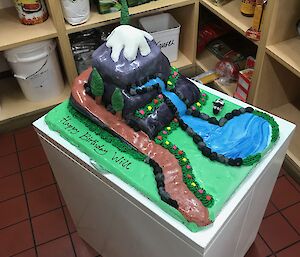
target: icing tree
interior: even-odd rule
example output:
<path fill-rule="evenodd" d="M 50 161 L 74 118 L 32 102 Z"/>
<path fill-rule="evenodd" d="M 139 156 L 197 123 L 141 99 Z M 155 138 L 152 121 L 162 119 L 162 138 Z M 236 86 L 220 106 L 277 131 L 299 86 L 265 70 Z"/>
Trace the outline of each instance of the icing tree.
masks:
<path fill-rule="evenodd" d="M 123 49 L 123 54 L 125 58 L 129 61 L 135 60 L 139 51 L 142 56 L 146 56 L 150 54 L 151 50 L 148 44 L 147 39 L 152 42 L 153 38 L 149 33 L 133 27 L 129 25 L 120 25 L 112 31 L 107 40 L 106 46 L 112 48 L 111 58 L 114 62 L 118 62 L 121 52 Z"/>

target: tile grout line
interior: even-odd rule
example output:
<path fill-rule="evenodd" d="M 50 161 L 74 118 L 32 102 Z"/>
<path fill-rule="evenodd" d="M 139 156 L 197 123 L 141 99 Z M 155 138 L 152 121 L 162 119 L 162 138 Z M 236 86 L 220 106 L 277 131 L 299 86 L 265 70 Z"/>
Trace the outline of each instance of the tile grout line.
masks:
<path fill-rule="evenodd" d="M 36 246 L 36 241 L 33 229 L 32 221 L 31 219 L 29 206 L 28 201 L 27 195 L 25 191 L 25 185 L 23 176 L 22 172 L 20 172 L 21 176 L 22 183 L 25 197 L 26 204 L 28 213 L 30 226 L 33 240 L 36 256 L 38 256 L 38 254 Z M 19 151 L 17 154 L 17 158 L 20 169 L 21 171 L 21 168 L 19 156 Z M 16 139 L 14 134 L 13 133 L 13 137 L 15 145 L 16 145 Z"/>
<path fill-rule="evenodd" d="M 1 201 L 0 200 L 0 204 L 1 204 L 7 201 L 12 200 L 19 197 L 24 195 L 24 193 L 20 194 L 14 196 Z"/>
<path fill-rule="evenodd" d="M 31 168 L 26 169 L 22 170 L 21 169 L 20 164 L 19 166 L 20 170 L 11 174 L 0 177 L 0 180 L 11 176 L 15 175 L 19 173 L 26 172 L 28 172 L 33 169 L 38 168 L 45 165 L 46 164 L 48 164 L 48 162 L 44 163 L 38 165 Z"/>
<path fill-rule="evenodd" d="M 300 189 L 299 189 L 291 182 L 290 182 L 289 178 L 293 180 L 294 181 L 295 181 L 295 183 L 299 184 L 297 183 L 299 182 L 296 182 L 293 178 L 287 174 L 287 176 L 285 176 L 285 177 L 295 190 L 299 193 L 300 193 Z"/>
<path fill-rule="evenodd" d="M 279 212 L 281 212 L 287 210 L 287 209 L 296 205 L 300 203 L 300 200 L 292 204 L 281 209 L 279 209 L 277 208 Z"/>
<path fill-rule="evenodd" d="M 22 251 L 15 254 L 9 256 L 9 257 L 13 257 L 23 253 L 27 251 L 35 248 L 36 247 L 30 247 L 30 248 L 23 250 Z"/>
<path fill-rule="evenodd" d="M 273 215 L 286 210 L 287 209 L 296 205 L 300 203 L 300 201 L 298 201 L 296 202 L 281 209 L 280 209 L 277 207 L 276 207 L 275 203 L 274 205 L 272 201 L 272 203 L 276 211 L 275 212 L 263 217 L 263 219 L 267 218 Z"/>
<path fill-rule="evenodd" d="M 44 162 L 40 164 L 29 168 L 23 169 L 20 167 L 20 173 L 26 172 L 30 170 L 31 169 L 37 168 L 42 166 L 48 163 L 48 161 Z M 19 154 L 18 155 L 19 157 Z"/>
<path fill-rule="evenodd" d="M 13 154 L 17 154 L 17 149 L 13 152 L 8 153 L 1 155 L 0 154 L 0 158 L 5 157 L 6 157 Z M 15 146 L 15 148 L 16 148 L 16 147 Z"/>
<path fill-rule="evenodd" d="M 37 245 L 35 245 L 36 250 L 37 252 L 37 247 L 39 247 L 51 242 L 56 241 L 54 240 L 60 239 L 64 237 L 68 236 L 68 234 L 63 234 L 65 235 L 62 235 L 47 241 Z"/>
<path fill-rule="evenodd" d="M 299 237 L 300 235 L 300 234 L 297 230 L 291 223 L 283 214 L 283 213 L 280 212 L 282 211 L 279 212 L 280 214 L 292 228 L 296 233 Z"/>
<path fill-rule="evenodd" d="M 62 210 L 63 214 L 66 224 L 68 232 L 68 234 L 70 238 L 71 243 L 75 256 L 76 257 L 77 257 L 77 253 L 76 252 L 75 247 L 70 231 L 69 225 L 67 221 L 66 215 L 64 210 L 64 206 L 62 206 Z M 60 200 L 61 205 L 63 205 L 62 202 L 59 191 L 58 192 L 58 187 L 56 184 L 56 190 L 59 197 L 59 202 Z M 51 170 L 52 172 L 52 169 Z"/>
<path fill-rule="evenodd" d="M 260 233 L 259 231 L 258 234 L 262 240 L 266 245 L 271 252 L 270 256 L 271 255 L 273 255 L 275 253 L 272 248 L 271 248 L 267 242 Z"/>
<path fill-rule="evenodd" d="M 25 221 L 29 220 L 29 218 L 24 218 L 26 219 L 23 219 L 15 223 L 5 226 L 1 228 L 0 227 L 0 231 L 4 229 L 6 229 L 13 226 L 17 225 Z"/>
<path fill-rule="evenodd" d="M 273 216 L 272 215 L 279 212 L 284 211 L 289 208 L 294 206 L 300 203 L 300 200 L 285 207 L 281 208 L 281 209 L 276 206 L 271 200 L 270 198 L 270 200 L 276 210 L 276 212 L 271 214 L 265 217 Z M 263 220 L 265 218 L 264 216 Z"/>
<path fill-rule="evenodd" d="M 57 184 L 55 183 L 57 182 L 53 182 L 53 183 L 43 186 L 39 188 L 37 188 L 33 190 L 26 192 L 26 194 L 34 193 L 34 192 L 45 189 L 46 188 Z"/>
<path fill-rule="evenodd" d="M 277 211 L 275 213 L 271 214 L 266 217 L 262 218 L 264 219 L 279 213 L 293 230 L 294 230 L 299 237 L 300 234 L 289 221 L 281 212 L 281 210 L 284 210 L 299 203 L 299 202 L 293 204 L 280 210 L 280 209 L 277 208 L 275 204 L 274 205 L 272 201 L 272 203 Z M 259 234 L 260 236 L 264 242 L 268 247 L 271 250 L 272 254 L 270 255 L 275 255 L 276 257 L 276 253 L 277 253 L 284 250 L 297 243 L 300 242 L 300 240 L 298 240 L 295 242 L 277 251 L 273 251 L 271 247 L 269 246 L 267 242 L 259 232 Z"/>
<path fill-rule="evenodd" d="M 47 187 L 49 187 L 57 184 L 56 183 L 55 181 L 54 183 L 47 185 L 44 186 L 33 190 L 28 192 L 25 191 L 25 187 L 24 186 L 24 191 L 25 193 L 20 194 L 4 200 L 0 201 L 0 205 L 1 204 L 5 202 L 21 196 L 25 194 L 27 194 L 35 192 L 46 188 Z"/>
<path fill-rule="evenodd" d="M 3 179 L 7 178 L 11 176 L 15 175 L 22 172 L 20 171 L 22 170 L 15 172 L 8 175 L 7 175 L 0 177 L 0 180 Z"/>
<path fill-rule="evenodd" d="M 42 213 L 35 216 L 30 216 L 30 212 L 29 214 L 29 218 L 25 219 L 21 221 L 19 221 L 15 223 L 11 224 L 0 229 L 0 231 L 3 229 L 16 225 L 27 220 L 36 218 L 49 213 L 53 211 L 59 210 L 60 209 L 64 207 L 62 206 L 60 206 Z"/>
<path fill-rule="evenodd" d="M 16 153 L 18 153 L 28 150 L 35 148 L 42 145 L 41 144 L 41 143 L 27 147 L 23 149 L 18 150 L 17 147 L 16 145 Z"/>
<path fill-rule="evenodd" d="M 279 211 L 277 208 L 275 212 L 270 214 L 263 217 L 263 220 L 270 217 L 271 216 L 279 212 Z"/>
<path fill-rule="evenodd" d="M 22 170 L 19 171 L 21 172 L 28 172 L 33 169 L 38 168 L 47 164 L 49 163 L 47 162 L 40 164 L 36 166 Z"/>
<path fill-rule="evenodd" d="M 275 252 L 274 253 L 275 256 L 279 253 L 293 246 L 294 245 L 298 244 L 299 242 L 300 244 L 300 239 L 296 240 L 298 241 L 293 242 L 293 243 L 286 246 L 279 250 Z"/>
<path fill-rule="evenodd" d="M 56 211 L 60 209 L 61 207 L 62 209 L 62 206 L 58 206 L 60 207 L 57 207 L 53 209 L 47 211 L 34 216 L 31 216 L 31 219 L 34 219 L 43 215 L 48 214 L 53 211 Z"/>

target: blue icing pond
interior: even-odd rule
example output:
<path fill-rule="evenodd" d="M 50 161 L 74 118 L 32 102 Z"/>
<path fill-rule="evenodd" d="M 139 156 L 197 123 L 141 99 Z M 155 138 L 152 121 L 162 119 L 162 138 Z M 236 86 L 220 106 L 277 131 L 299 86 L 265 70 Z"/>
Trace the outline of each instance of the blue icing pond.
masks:
<path fill-rule="evenodd" d="M 158 83 L 161 86 L 162 92 L 165 96 L 169 98 L 176 107 L 179 113 L 180 118 L 199 135 L 202 137 L 207 146 L 211 148 L 212 150 L 229 158 L 244 158 L 254 154 L 262 152 L 268 145 L 270 140 L 271 128 L 268 122 L 264 119 L 251 113 L 247 113 L 237 116 L 230 120 L 222 127 L 210 123 L 199 118 L 188 115 L 186 113 L 187 108 L 184 102 L 174 93 L 166 90 L 166 86 L 162 80 L 158 78 L 151 80 L 141 87 L 151 86 Z"/>

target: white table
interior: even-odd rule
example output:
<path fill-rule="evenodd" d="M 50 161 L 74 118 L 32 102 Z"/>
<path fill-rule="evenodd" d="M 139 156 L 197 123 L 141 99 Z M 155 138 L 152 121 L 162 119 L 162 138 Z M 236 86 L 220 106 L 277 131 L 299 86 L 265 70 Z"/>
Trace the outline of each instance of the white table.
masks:
<path fill-rule="evenodd" d="M 211 227 L 196 233 L 190 232 L 186 227 L 163 211 L 153 203 L 133 188 L 122 181 L 113 174 L 97 172 L 91 164 L 89 158 L 53 131 L 49 130 L 43 117 L 33 123 L 39 135 L 60 189 L 63 195 L 79 234 L 86 241 L 104 257 L 192 257 L 196 256 L 211 257 L 237 257 L 244 256 L 256 237 L 263 216 L 295 127 L 293 124 L 279 118 L 275 117 L 280 129 L 280 137 L 274 147 L 252 171 L 239 187 L 224 207 Z M 200 87 L 225 99 L 244 106 L 248 105 L 221 93 L 201 85 Z"/>

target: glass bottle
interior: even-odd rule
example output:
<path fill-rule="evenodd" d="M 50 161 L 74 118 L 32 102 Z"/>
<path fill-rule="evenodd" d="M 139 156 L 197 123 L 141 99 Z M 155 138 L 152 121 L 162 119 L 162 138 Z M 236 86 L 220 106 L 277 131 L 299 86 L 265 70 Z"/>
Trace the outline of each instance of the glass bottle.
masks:
<path fill-rule="evenodd" d="M 254 12 L 256 4 L 256 0 L 243 0 L 241 1 L 240 10 L 241 12 L 244 16 L 251 17 L 254 15 Z"/>

